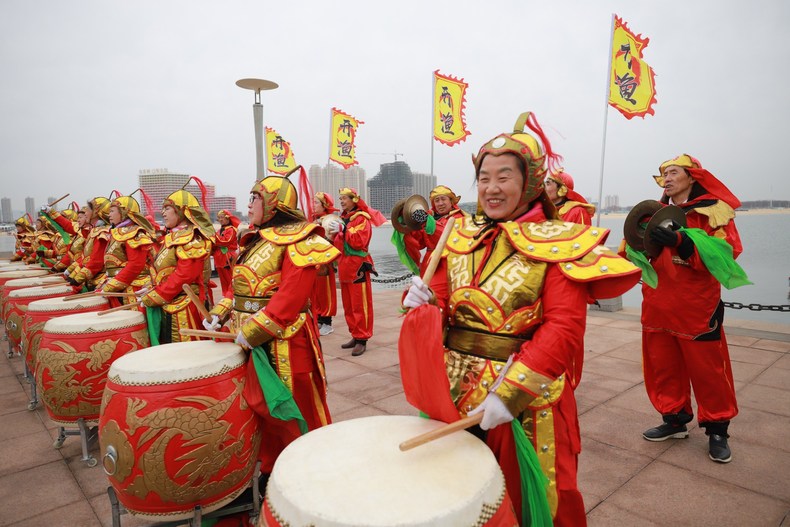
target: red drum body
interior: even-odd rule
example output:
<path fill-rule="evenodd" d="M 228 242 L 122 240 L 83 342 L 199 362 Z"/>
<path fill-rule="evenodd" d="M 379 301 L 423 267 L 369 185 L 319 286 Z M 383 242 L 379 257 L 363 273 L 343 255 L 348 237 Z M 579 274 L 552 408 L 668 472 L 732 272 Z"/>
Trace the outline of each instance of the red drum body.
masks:
<path fill-rule="evenodd" d="M 288 445 L 278 458 L 268 482 L 265 501 L 260 520 L 260 527 L 283 527 L 288 525 L 377 526 L 397 525 L 401 527 L 514 526 L 519 523 L 505 487 L 504 477 L 494 456 L 486 444 L 467 432 L 461 431 L 404 452 L 397 446 L 404 441 L 440 427 L 445 423 L 409 416 L 374 416 L 335 423 L 312 431 Z"/>
<path fill-rule="evenodd" d="M 103 297 L 88 297 L 77 300 L 65 300 L 69 297 L 59 297 L 36 300 L 28 304 L 27 311 L 22 324 L 21 346 L 29 371 L 33 372 L 36 362 L 37 352 L 40 346 L 43 328 L 47 321 L 54 318 L 72 314 L 101 311 L 109 307 L 108 303 Z"/>
<path fill-rule="evenodd" d="M 144 317 L 139 311 L 118 311 L 100 317 L 94 312 L 69 315 L 51 319 L 44 324 L 40 346 L 36 355 L 35 372 L 38 393 L 51 419 L 60 424 L 74 424 L 80 417 L 89 423 L 98 421 L 108 370 L 113 362 L 126 354 L 149 346 L 149 338 Z"/>
<path fill-rule="evenodd" d="M 247 405 L 242 395 L 245 382 L 246 356 L 236 344 L 207 341 L 194 341 L 156 346 L 124 356 L 111 366 L 104 395 L 99 430 L 103 467 L 120 501 L 129 512 L 151 521 L 167 521 L 191 518 L 195 506 L 200 505 L 204 513 L 215 510 L 230 502 L 247 487 L 253 473 L 259 446 L 258 417 Z"/>
<path fill-rule="evenodd" d="M 17 289 L 9 292 L 5 308 L 5 322 L 6 332 L 10 343 L 13 348 L 19 348 L 21 341 L 24 319 L 30 303 L 34 301 L 48 298 L 61 297 L 72 293 L 72 287 L 65 283 L 61 286 L 48 288 L 39 286 Z"/>
<path fill-rule="evenodd" d="M 61 276 L 45 276 L 29 278 L 21 278 L 9 280 L 0 287 L 0 319 L 6 320 L 5 310 L 8 294 L 13 290 L 44 285 L 57 284 L 67 284 Z"/>

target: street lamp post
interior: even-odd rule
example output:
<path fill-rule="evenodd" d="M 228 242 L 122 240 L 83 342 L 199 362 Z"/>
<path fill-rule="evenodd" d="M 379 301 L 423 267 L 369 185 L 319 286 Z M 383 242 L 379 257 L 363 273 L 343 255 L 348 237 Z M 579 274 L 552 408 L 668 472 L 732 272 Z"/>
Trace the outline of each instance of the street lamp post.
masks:
<path fill-rule="evenodd" d="M 253 78 L 246 78 L 236 81 L 236 85 L 244 89 L 254 90 L 255 94 L 253 109 L 256 149 L 256 181 L 264 178 L 265 174 L 265 167 L 266 151 L 263 126 L 263 107 L 260 101 L 260 92 L 266 90 L 272 90 L 278 88 L 278 84 L 268 80 Z"/>

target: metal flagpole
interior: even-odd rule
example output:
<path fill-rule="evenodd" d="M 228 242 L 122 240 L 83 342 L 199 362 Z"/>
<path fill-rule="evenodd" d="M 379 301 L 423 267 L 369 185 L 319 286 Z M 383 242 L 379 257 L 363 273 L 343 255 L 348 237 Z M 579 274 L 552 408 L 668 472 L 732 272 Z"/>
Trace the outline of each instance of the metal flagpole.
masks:
<path fill-rule="evenodd" d="M 266 154 L 266 146 L 265 131 L 263 125 L 263 108 L 261 101 L 260 92 L 264 90 L 272 90 L 278 87 L 277 83 L 263 79 L 251 78 L 237 80 L 236 85 L 244 89 L 254 90 L 255 95 L 253 109 L 254 124 L 256 148 L 256 181 L 265 178 L 268 161 Z"/>
<path fill-rule="evenodd" d="M 434 147 L 435 139 L 434 134 L 435 112 L 436 111 L 435 106 L 436 102 L 435 101 L 435 82 L 436 76 L 434 72 L 432 72 L 432 83 L 431 96 L 432 100 L 431 123 L 431 143 L 430 166 L 430 172 L 431 180 L 433 183 L 434 171 Z"/>
<path fill-rule="evenodd" d="M 615 22 L 615 14 L 612 12 L 608 54 L 609 54 L 606 81 L 604 113 L 602 145 L 598 201 L 598 212 L 596 220 L 596 226 L 600 228 L 600 219 L 601 221 L 603 183 L 605 160 L 608 114 L 612 64 L 612 47 Z"/>

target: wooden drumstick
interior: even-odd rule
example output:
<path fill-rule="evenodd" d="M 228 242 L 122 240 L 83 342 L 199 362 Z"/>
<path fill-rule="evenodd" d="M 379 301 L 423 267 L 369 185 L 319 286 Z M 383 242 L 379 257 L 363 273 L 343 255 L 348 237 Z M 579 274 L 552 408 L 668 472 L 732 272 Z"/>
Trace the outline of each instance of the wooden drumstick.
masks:
<path fill-rule="evenodd" d="M 52 283 L 39 286 L 43 289 L 48 289 L 52 288 L 61 287 L 64 285 L 69 285 L 67 282 L 63 281 L 62 283 Z"/>
<path fill-rule="evenodd" d="M 77 300 L 89 297 L 98 295 L 101 291 L 91 291 L 84 293 L 80 293 L 68 296 L 64 298 L 64 301 L 68 301 Z"/>
<path fill-rule="evenodd" d="M 445 228 L 432 254 L 425 272 L 422 277 L 423 283 L 430 287 L 430 282 L 436 270 L 441 259 L 441 256 L 444 249 L 455 224 L 455 219 L 450 218 L 445 226 Z"/>
<path fill-rule="evenodd" d="M 184 292 L 191 301 L 196 307 L 205 320 L 210 322 L 212 318 L 205 306 L 195 294 L 191 288 L 189 284 L 183 284 L 182 288 Z"/>
<path fill-rule="evenodd" d="M 190 329 L 180 329 L 179 332 L 181 335 L 188 336 L 193 336 L 213 338 L 217 338 L 227 340 L 235 340 L 236 336 L 230 333 L 225 332 Z"/>
<path fill-rule="evenodd" d="M 399 448 L 402 451 L 406 451 L 443 437 L 451 434 L 457 431 L 465 429 L 480 423 L 483 417 L 483 412 L 467 417 L 412 438 L 400 443 Z"/>
<path fill-rule="evenodd" d="M 48 204 L 47 207 L 51 207 L 58 203 L 70 195 L 70 193 L 68 193 L 57 199 L 51 203 Z"/>
<path fill-rule="evenodd" d="M 135 303 L 125 304 L 120 306 L 97 312 L 97 316 L 103 316 L 110 313 L 118 311 L 126 310 L 135 309 L 139 308 L 139 304 Z"/>

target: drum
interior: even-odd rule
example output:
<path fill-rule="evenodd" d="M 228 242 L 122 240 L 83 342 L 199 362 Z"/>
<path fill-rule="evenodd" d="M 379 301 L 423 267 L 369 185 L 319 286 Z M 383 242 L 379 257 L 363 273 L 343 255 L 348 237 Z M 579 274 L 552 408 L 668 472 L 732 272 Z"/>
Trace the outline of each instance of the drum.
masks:
<path fill-rule="evenodd" d="M 49 274 L 47 270 L 40 268 L 30 268 L 29 265 L 27 269 L 15 269 L 7 271 L 0 269 L 0 286 L 4 285 L 9 280 L 21 278 L 29 278 L 43 276 Z"/>
<path fill-rule="evenodd" d="M 5 324 L 7 336 L 12 347 L 17 348 L 20 346 L 23 327 L 23 323 L 29 304 L 34 301 L 47 298 L 60 297 L 72 294 L 72 287 L 65 282 L 57 287 L 44 287 L 38 286 L 12 290 L 8 294 L 5 307 Z M 28 364 L 29 369 L 33 364 Z"/>
<path fill-rule="evenodd" d="M 88 312 L 102 311 L 109 307 L 107 300 L 97 296 L 84 298 L 77 300 L 66 300 L 66 297 L 59 297 L 42 299 L 30 302 L 22 326 L 22 331 L 20 347 L 25 356 L 29 371 L 33 371 L 44 325 L 50 319 L 67 315 Z"/>
<path fill-rule="evenodd" d="M 288 445 L 278 458 L 268 482 L 260 526 L 312 525 L 353 526 L 467 526 L 517 525 L 517 519 L 505 487 L 504 477 L 492 452 L 483 442 L 466 432 L 458 432 L 405 452 L 399 450 L 398 445 L 405 440 L 442 426 L 441 422 L 409 416 L 374 416 L 335 423 L 312 431 Z"/>
<path fill-rule="evenodd" d="M 44 276 L 29 278 L 19 278 L 6 281 L 7 282 L 0 287 L 0 319 L 5 320 L 5 307 L 8 294 L 12 290 L 43 285 L 57 284 L 60 283 L 64 284 L 66 283 L 61 276 L 46 275 Z"/>
<path fill-rule="evenodd" d="M 150 521 L 166 521 L 192 518 L 194 506 L 200 505 L 204 513 L 215 510 L 230 502 L 247 487 L 253 473 L 259 446 L 258 417 L 247 405 L 241 394 L 245 384 L 246 356 L 236 344 L 209 341 L 193 341 L 156 346 L 124 356 L 111 365 L 103 400 L 99 429 L 102 463 L 119 500 L 129 512 Z"/>
<path fill-rule="evenodd" d="M 51 419 L 57 423 L 74 425 L 80 417 L 87 422 L 96 422 L 99 418 L 101 402 L 108 371 L 112 362 L 126 354 L 149 346 L 147 327 L 143 314 L 138 311 L 118 311 L 100 317 L 91 312 L 68 315 L 51 319 L 45 323 L 34 369 L 38 393 Z"/>
<path fill-rule="evenodd" d="M 6 260 L 2 260 L 0 263 L 0 271 L 17 270 L 29 268 L 30 266 L 22 262 L 16 261 L 18 262 L 13 262 Z"/>

